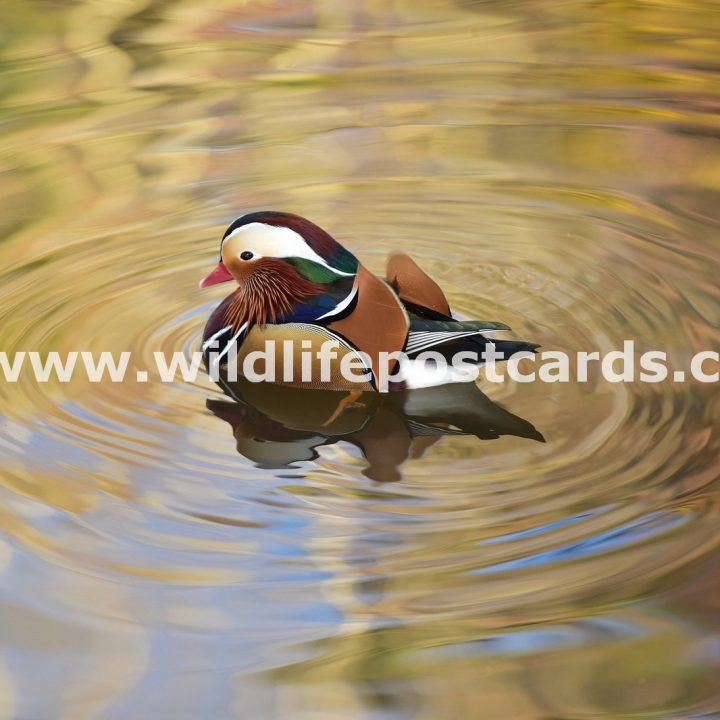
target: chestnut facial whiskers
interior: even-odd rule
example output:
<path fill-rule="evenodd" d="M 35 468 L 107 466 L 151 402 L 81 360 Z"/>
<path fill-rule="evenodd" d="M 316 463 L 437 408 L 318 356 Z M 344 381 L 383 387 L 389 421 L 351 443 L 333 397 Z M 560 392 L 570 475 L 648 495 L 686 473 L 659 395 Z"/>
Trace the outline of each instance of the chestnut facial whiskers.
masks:
<path fill-rule="evenodd" d="M 274 258 L 262 258 L 256 261 L 256 266 L 240 284 L 233 296 L 226 312 L 226 319 L 236 333 L 245 322 L 250 326 L 277 322 L 289 314 L 295 304 L 322 292 L 323 286 L 306 280 L 287 262 Z"/>

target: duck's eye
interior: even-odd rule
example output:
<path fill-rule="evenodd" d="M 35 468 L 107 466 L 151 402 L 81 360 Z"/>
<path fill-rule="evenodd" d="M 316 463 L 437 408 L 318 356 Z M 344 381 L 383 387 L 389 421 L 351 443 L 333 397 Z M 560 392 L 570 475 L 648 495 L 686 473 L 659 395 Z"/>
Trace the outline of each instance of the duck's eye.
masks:
<path fill-rule="evenodd" d="M 240 257 L 241 259 L 247 261 L 252 259 L 254 254 L 250 251 L 246 251 L 241 252 Z"/>

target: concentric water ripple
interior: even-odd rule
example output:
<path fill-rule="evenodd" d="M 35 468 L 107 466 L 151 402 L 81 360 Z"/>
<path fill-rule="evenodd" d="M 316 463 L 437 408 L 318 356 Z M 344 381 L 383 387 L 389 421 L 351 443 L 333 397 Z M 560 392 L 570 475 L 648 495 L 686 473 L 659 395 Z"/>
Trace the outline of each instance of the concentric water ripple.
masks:
<path fill-rule="evenodd" d="M 90 383 L 80 374 L 71 381 L 0 383 L 2 612 L 19 628 L 42 626 L 68 660 L 69 680 L 42 659 L 47 648 L 35 649 L 44 696 L 30 692 L 25 665 L 30 634 L 8 635 L 0 674 L 9 716 L 49 718 L 60 703 L 66 716 L 147 717 L 243 716 L 241 696 L 259 716 L 296 717 L 289 709 L 322 707 L 334 718 L 354 708 L 373 717 L 470 717 L 482 705 L 488 717 L 689 717 L 720 712 L 717 690 L 718 400 L 714 385 L 695 382 L 609 383 L 592 364 L 587 382 L 479 384 L 488 397 L 542 432 L 545 444 L 509 434 L 490 441 L 463 435 L 419 439 L 385 462 L 399 482 L 378 483 L 353 433 L 333 438 L 295 436 L 302 460 L 272 464 L 272 450 L 211 412 L 205 402 L 223 395 L 202 372 L 195 381 L 160 382 L 154 352 L 192 354 L 222 290 L 197 291 L 197 283 L 214 261 L 222 229 L 237 214 L 265 207 L 299 212 L 324 226 L 379 274 L 390 249 L 407 250 L 443 286 L 457 315 L 507 322 L 515 335 L 565 353 L 620 350 L 631 339 L 637 352 L 667 351 L 671 369 L 688 370 L 693 354 L 719 348 L 717 109 L 717 13 L 705 3 L 639 3 L 616 16 L 600 4 L 488 3 L 327 3 L 287 2 L 127 9 L 111 2 L 101 18 L 92 2 L 54 8 L 2 50 L 4 125 L 0 137 L 4 208 L 0 282 L 3 352 L 130 351 L 129 381 Z M 96 677 L 88 668 L 118 656 L 114 680 Z"/>

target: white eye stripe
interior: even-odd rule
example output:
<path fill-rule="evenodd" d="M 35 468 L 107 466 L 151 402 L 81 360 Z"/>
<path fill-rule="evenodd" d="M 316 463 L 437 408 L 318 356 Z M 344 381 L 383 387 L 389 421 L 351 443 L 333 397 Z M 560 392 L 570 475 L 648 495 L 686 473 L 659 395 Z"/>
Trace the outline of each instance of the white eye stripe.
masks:
<path fill-rule="evenodd" d="M 236 238 L 242 238 L 242 245 L 241 252 L 246 251 L 252 252 L 255 259 L 266 257 L 297 257 L 310 260 L 330 270 L 339 276 L 351 276 L 355 273 L 348 273 L 333 268 L 305 242 L 301 235 L 287 227 L 275 226 L 257 222 L 241 226 L 228 235 L 222 242 L 223 248 L 229 240 Z"/>

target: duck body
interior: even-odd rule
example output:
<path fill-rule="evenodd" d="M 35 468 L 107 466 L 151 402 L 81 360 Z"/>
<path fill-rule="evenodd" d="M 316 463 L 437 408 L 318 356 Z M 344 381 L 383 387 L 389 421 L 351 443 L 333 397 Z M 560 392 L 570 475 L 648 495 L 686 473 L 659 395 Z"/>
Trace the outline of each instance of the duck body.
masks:
<path fill-rule="evenodd" d="M 250 359 L 255 375 L 282 385 L 360 392 L 402 390 L 475 379 L 466 366 L 460 371 L 450 363 L 461 351 L 481 357 L 488 342 L 487 333 L 510 329 L 503 323 L 454 319 L 442 289 L 408 256 L 398 252 L 389 257 L 385 280 L 375 276 L 323 229 L 298 215 L 266 211 L 241 216 L 228 227 L 222 239 L 220 263 L 201 283 L 201 287 L 234 281 L 237 287 L 212 313 L 203 332 L 203 350 L 207 367 L 224 366 L 234 357 L 240 373 Z M 491 340 L 504 359 L 517 352 L 535 351 L 536 345 L 514 340 Z M 429 352 L 437 353 L 448 362 L 444 370 L 426 362 L 422 355 Z M 322 358 L 322 345 L 328 342 L 335 348 L 331 357 Z M 402 353 L 402 362 L 392 359 Z"/>

